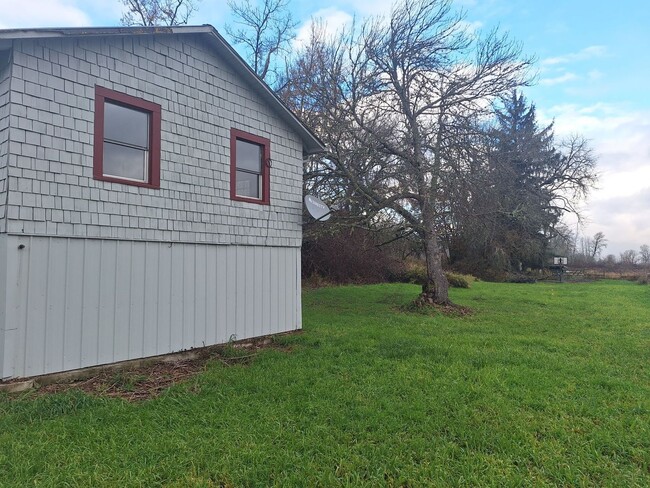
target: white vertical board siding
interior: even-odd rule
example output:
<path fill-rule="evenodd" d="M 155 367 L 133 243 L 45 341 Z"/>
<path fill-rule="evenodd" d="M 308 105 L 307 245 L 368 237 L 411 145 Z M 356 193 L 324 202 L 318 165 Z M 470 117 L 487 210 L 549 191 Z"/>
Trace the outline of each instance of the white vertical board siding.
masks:
<path fill-rule="evenodd" d="M 6 316 L 6 312 L 7 282 L 5 278 L 6 276 L 7 265 L 6 256 L 6 246 L 7 238 L 6 234 L 0 234 L 0 379 L 4 378 L 5 364 L 4 360 L 6 347 L 5 338 L 5 329 L 7 325 Z"/>
<path fill-rule="evenodd" d="M 2 378 L 31 376 L 144 357 L 297 329 L 301 326 L 299 266 L 299 248 L 237 246 L 41 237 L 1 236 L 0 244 L 0 276 L 7 276 L 0 285 L 0 301 L 9 305 L 0 309 L 0 372 Z"/>

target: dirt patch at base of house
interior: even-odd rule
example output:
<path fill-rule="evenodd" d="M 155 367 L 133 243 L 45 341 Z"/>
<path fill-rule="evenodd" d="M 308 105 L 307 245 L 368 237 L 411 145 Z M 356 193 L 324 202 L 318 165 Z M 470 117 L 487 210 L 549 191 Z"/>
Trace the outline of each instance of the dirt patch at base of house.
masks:
<path fill-rule="evenodd" d="M 55 383 L 40 387 L 35 391 L 36 395 L 42 395 L 77 389 L 93 395 L 122 398 L 131 401 L 137 401 L 144 400 L 158 396 L 161 392 L 173 385 L 185 380 L 204 370 L 207 360 L 203 359 L 196 359 L 192 360 L 180 360 L 175 362 L 157 363 L 152 365 L 126 370 L 105 372 L 94 375 L 89 378 L 68 383 Z"/>
<path fill-rule="evenodd" d="M 39 378 L 35 378 L 34 382 L 37 388 L 32 394 L 44 395 L 76 389 L 96 396 L 119 398 L 135 402 L 154 398 L 170 387 L 187 380 L 204 371 L 208 362 L 217 361 L 226 366 L 250 364 L 261 350 L 273 349 L 289 352 L 292 348 L 272 338 L 268 337 L 231 344 L 201 348 L 190 358 L 163 358 L 130 367 L 128 364 L 123 367 L 108 366 L 104 368 L 93 368 L 92 372 L 69 380 L 39 383 Z"/>

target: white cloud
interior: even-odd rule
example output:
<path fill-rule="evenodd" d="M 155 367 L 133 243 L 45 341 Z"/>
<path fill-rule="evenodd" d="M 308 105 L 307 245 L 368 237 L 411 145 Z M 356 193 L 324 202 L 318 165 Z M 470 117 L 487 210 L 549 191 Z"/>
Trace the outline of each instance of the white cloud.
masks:
<path fill-rule="evenodd" d="M 601 79 L 604 77 L 604 73 L 598 70 L 590 70 L 587 75 L 589 79 L 589 80 L 593 81 Z"/>
<path fill-rule="evenodd" d="M 308 43 L 310 38 L 313 23 L 317 23 L 325 29 L 325 35 L 335 35 L 343 30 L 344 28 L 352 23 L 353 19 L 352 15 L 344 11 L 334 8 L 327 8 L 316 11 L 313 15 L 311 19 L 303 23 L 298 29 L 296 38 L 294 41 L 294 48 L 298 48 Z"/>
<path fill-rule="evenodd" d="M 595 201 L 591 204 L 589 212 L 590 221 L 583 230 L 586 235 L 591 235 L 602 230 L 608 239 L 609 244 L 605 252 L 607 254 L 611 253 L 616 255 L 627 249 L 638 249 L 643 244 L 650 244 L 650 225 L 648 225 L 648 208 L 650 208 L 650 187 L 646 187 L 634 192 L 630 192 L 627 196 Z"/>
<path fill-rule="evenodd" d="M 88 15 L 78 6 L 76 1 L 70 0 L 2 0 L 2 17 L 0 21 L 0 28 L 58 27 L 88 26 L 92 24 Z"/>
<path fill-rule="evenodd" d="M 541 124 L 547 124 L 554 120 L 556 133 L 559 138 L 578 133 L 589 139 L 598 161 L 598 169 L 601 175 L 597 189 L 593 192 L 586 208 L 587 223 L 583 231 L 587 236 L 603 230 L 610 242 L 607 252 L 617 253 L 630 248 L 638 249 L 641 244 L 650 243 L 650 110 L 634 110 L 629 107 L 615 104 L 598 103 L 590 106 L 580 106 L 573 104 L 557 105 L 546 110 L 538 108 L 538 114 Z"/>
<path fill-rule="evenodd" d="M 551 86 L 566 83 L 578 79 L 578 77 L 575 73 L 568 72 L 559 76 L 550 78 L 542 78 L 539 82 L 540 85 L 544 85 Z"/>
<path fill-rule="evenodd" d="M 545 66 L 554 65 L 565 64 L 573 62 L 586 60 L 604 56 L 607 52 L 607 47 L 600 45 L 593 45 L 574 53 L 570 53 L 562 56 L 547 58 L 541 61 L 541 64 Z"/>
<path fill-rule="evenodd" d="M 395 0 L 348 0 L 345 4 L 349 10 L 358 12 L 361 16 L 372 15 L 389 15 L 393 4 L 395 3 Z"/>

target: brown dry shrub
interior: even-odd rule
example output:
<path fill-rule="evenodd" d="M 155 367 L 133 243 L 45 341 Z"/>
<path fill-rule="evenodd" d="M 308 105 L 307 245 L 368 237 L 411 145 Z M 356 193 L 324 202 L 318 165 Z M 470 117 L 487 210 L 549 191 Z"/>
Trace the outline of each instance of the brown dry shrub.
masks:
<path fill-rule="evenodd" d="M 381 248 L 377 246 L 377 239 L 373 233 L 362 229 L 345 229 L 336 233 L 321 236 L 303 243 L 302 254 L 302 274 L 309 284 L 337 284 L 356 283 L 363 284 L 398 281 L 404 270 L 404 263 Z"/>

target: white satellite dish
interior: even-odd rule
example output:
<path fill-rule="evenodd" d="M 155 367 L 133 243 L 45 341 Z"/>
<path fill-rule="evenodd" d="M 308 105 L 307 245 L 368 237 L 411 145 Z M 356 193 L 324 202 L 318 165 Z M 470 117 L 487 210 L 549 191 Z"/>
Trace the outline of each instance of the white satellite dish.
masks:
<path fill-rule="evenodd" d="M 324 203 L 317 197 L 312 195 L 306 195 L 304 200 L 306 208 L 309 213 L 315 220 L 320 221 L 325 221 L 329 219 L 331 215 L 331 212 L 328 206 Z"/>

